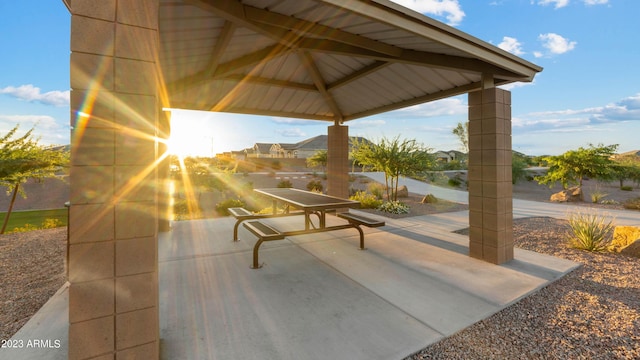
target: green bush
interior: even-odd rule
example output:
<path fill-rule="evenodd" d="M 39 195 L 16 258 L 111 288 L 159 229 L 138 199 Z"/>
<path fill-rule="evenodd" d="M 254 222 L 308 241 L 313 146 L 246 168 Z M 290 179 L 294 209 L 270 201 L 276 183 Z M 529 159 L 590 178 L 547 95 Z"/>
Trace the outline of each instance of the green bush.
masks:
<path fill-rule="evenodd" d="M 40 228 L 34 225 L 30 224 L 26 223 L 28 224 L 25 224 L 21 227 L 16 227 L 11 231 L 6 232 L 8 233 L 15 233 L 28 232 L 36 230 L 40 230 Z"/>
<path fill-rule="evenodd" d="M 628 185 L 624 186 L 622 186 L 621 185 L 620 190 L 625 191 L 632 191 L 633 189 L 633 187 Z"/>
<path fill-rule="evenodd" d="M 593 192 L 590 195 L 593 204 L 594 203 L 600 203 L 604 197 L 608 196 L 609 195 L 601 192 L 602 191 L 597 190 Z"/>
<path fill-rule="evenodd" d="M 383 202 L 379 199 L 373 194 L 368 193 L 364 191 L 359 191 L 349 198 L 352 200 L 359 201 L 361 206 L 361 208 L 374 209 L 378 208 Z"/>
<path fill-rule="evenodd" d="M 378 199 L 382 199 L 384 195 L 384 187 L 382 184 L 374 182 L 375 183 L 370 183 L 367 187 L 368 192 L 372 194 Z"/>
<path fill-rule="evenodd" d="M 640 197 L 636 197 L 638 198 L 630 199 L 628 200 L 623 203 L 623 206 L 625 209 L 640 210 Z"/>
<path fill-rule="evenodd" d="M 384 203 L 378 207 L 378 210 L 389 213 L 396 214 L 406 214 L 410 212 L 410 210 L 409 206 L 399 201 L 389 201 Z"/>
<path fill-rule="evenodd" d="M 173 209 L 174 219 L 178 221 L 181 220 L 195 219 L 201 217 L 201 211 L 198 202 L 191 204 L 191 209 L 187 200 L 183 198 L 178 198 L 180 199 L 175 199 Z"/>
<path fill-rule="evenodd" d="M 293 186 L 293 184 L 288 180 L 282 180 L 277 184 L 277 188 L 292 188 Z"/>
<path fill-rule="evenodd" d="M 614 228 L 613 220 L 607 221 L 605 216 L 602 216 L 595 212 L 591 213 L 582 213 L 578 212 L 570 215 L 568 220 L 569 228 L 566 237 L 569 246 L 578 249 L 597 252 L 607 250 L 611 239 L 611 235 Z"/>
<path fill-rule="evenodd" d="M 45 229 L 50 229 L 64 226 L 63 222 L 58 219 L 54 218 L 47 218 L 42 224 L 42 228 Z"/>
<path fill-rule="evenodd" d="M 244 201 L 243 201 L 239 199 L 227 199 L 225 200 L 220 202 L 215 205 L 216 210 L 219 214 L 227 216 L 231 214 L 229 212 L 228 210 L 229 208 L 238 207 L 244 207 L 245 205 Z"/>
<path fill-rule="evenodd" d="M 313 180 L 309 182 L 306 187 L 308 191 L 322 192 L 323 190 L 323 186 L 321 181 L 315 181 Z"/>
<path fill-rule="evenodd" d="M 449 178 L 448 182 L 447 182 L 449 186 L 454 187 L 458 187 L 462 184 L 462 180 L 458 177 L 454 177 L 450 179 Z"/>

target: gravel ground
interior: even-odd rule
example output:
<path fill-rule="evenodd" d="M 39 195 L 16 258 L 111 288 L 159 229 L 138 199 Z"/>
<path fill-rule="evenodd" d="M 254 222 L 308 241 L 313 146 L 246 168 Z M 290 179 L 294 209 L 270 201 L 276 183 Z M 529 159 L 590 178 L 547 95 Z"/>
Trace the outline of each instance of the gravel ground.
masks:
<path fill-rule="evenodd" d="M 480 322 L 421 351 L 408 359 L 633 359 L 640 359 L 640 259 L 611 253 L 594 253 L 568 248 L 564 245 L 562 236 L 566 228 L 566 221 L 549 218 L 528 218 L 514 221 L 514 236 L 517 247 L 568 259 L 583 264 L 579 268 L 534 294 Z"/>
<path fill-rule="evenodd" d="M 7 340 L 21 328 L 48 300 L 66 281 L 64 266 L 64 260 L 66 245 L 66 227 L 61 228 L 0 235 L 0 340 Z"/>

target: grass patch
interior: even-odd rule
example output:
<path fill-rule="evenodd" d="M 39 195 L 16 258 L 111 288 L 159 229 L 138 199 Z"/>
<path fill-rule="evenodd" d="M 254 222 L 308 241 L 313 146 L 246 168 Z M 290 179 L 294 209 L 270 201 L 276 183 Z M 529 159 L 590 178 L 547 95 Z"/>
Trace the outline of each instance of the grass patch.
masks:
<path fill-rule="evenodd" d="M 65 207 L 60 209 L 37 210 L 19 211 L 12 211 L 6 230 L 6 232 L 13 231 L 14 228 L 24 228 L 30 225 L 40 229 L 47 219 L 57 219 L 60 226 L 66 226 L 68 222 L 68 211 Z M 7 212 L 0 212 L 0 224 L 3 222 Z"/>

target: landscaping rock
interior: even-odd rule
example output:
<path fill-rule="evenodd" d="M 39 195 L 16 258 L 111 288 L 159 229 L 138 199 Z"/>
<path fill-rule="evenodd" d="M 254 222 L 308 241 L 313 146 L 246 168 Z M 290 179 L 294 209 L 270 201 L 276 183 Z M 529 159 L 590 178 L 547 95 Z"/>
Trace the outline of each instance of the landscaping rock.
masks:
<path fill-rule="evenodd" d="M 621 249 L 620 252 L 622 254 L 635 257 L 640 258 L 640 239 L 637 239 L 629 245 Z"/>
<path fill-rule="evenodd" d="M 632 226 L 616 226 L 614 230 L 613 239 L 611 243 L 613 250 L 627 255 L 636 257 L 640 257 L 640 227 Z"/>
<path fill-rule="evenodd" d="M 404 185 L 400 186 L 399 185 L 397 192 L 397 197 L 400 198 L 405 198 L 409 197 L 409 195 L 408 188 Z"/>
<path fill-rule="evenodd" d="M 425 204 L 426 203 L 437 203 L 438 201 L 438 199 L 432 194 L 426 194 L 421 201 L 421 203 Z"/>
<path fill-rule="evenodd" d="M 550 201 L 557 202 L 580 202 L 584 200 L 582 189 L 579 186 L 573 187 L 561 191 L 551 195 Z"/>
<path fill-rule="evenodd" d="M 634 226 L 616 226 L 614 230 L 612 244 L 615 248 L 620 249 L 630 245 L 632 243 L 640 238 L 640 227 Z"/>

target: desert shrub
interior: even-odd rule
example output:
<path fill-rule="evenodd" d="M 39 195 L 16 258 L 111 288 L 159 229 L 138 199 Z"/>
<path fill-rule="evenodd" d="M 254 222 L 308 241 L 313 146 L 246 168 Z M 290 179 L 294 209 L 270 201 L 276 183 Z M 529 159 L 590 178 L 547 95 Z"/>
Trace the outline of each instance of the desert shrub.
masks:
<path fill-rule="evenodd" d="M 229 208 L 236 207 L 244 207 L 245 205 L 244 201 L 243 201 L 239 199 L 227 199 L 220 202 L 215 205 L 216 210 L 219 214 L 224 215 L 226 216 L 230 214 L 228 210 Z"/>
<path fill-rule="evenodd" d="M 274 160 L 271 164 L 271 168 L 275 170 L 279 170 L 282 169 L 282 165 L 280 161 L 278 160 Z"/>
<path fill-rule="evenodd" d="M 598 190 L 596 190 L 590 194 L 590 198 L 591 196 L 592 203 L 600 203 L 604 197 L 608 196 L 608 194 L 606 194 Z"/>
<path fill-rule="evenodd" d="M 307 190 L 311 191 L 322 192 L 323 190 L 323 186 L 321 182 L 322 181 L 317 181 L 311 180 L 306 186 Z"/>
<path fill-rule="evenodd" d="M 174 201 L 173 209 L 174 219 L 178 221 L 181 220 L 195 219 L 201 217 L 201 211 L 198 202 L 192 203 L 190 207 L 187 199 L 179 198 Z"/>
<path fill-rule="evenodd" d="M 52 218 L 48 218 L 44 220 L 42 224 L 42 229 L 51 229 L 64 226 L 64 225 L 60 219 Z"/>
<path fill-rule="evenodd" d="M 625 209 L 640 210 L 640 197 L 636 197 L 638 198 L 630 199 L 628 200 L 623 203 L 623 206 Z"/>
<path fill-rule="evenodd" d="M 374 182 L 375 183 L 370 183 L 367 187 L 368 192 L 372 194 L 378 199 L 382 199 L 384 194 L 384 187 L 382 184 Z"/>
<path fill-rule="evenodd" d="M 387 201 L 389 202 L 385 202 L 377 208 L 378 210 L 389 213 L 396 214 L 405 214 L 409 213 L 410 209 L 408 205 L 403 203 L 399 201 Z"/>
<path fill-rule="evenodd" d="M 633 187 L 629 185 L 624 185 L 626 186 L 622 186 L 621 185 L 620 190 L 625 191 L 632 191 L 633 189 Z"/>
<path fill-rule="evenodd" d="M 606 220 L 606 216 L 601 215 L 596 212 L 586 213 L 577 212 L 570 215 L 568 220 L 569 228 L 566 237 L 569 246 L 578 249 L 597 252 L 607 250 L 612 232 L 614 228 L 613 220 Z"/>
<path fill-rule="evenodd" d="M 375 209 L 382 205 L 382 201 L 373 194 L 363 191 L 359 191 L 349 198 L 352 200 L 359 201 L 362 208 Z"/>
<path fill-rule="evenodd" d="M 41 229 L 36 226 L 31 224 L 26 223 L 28 224 L 25 224 L 21 227 L 16 227 L 11 231 L 6 232 L 9 233 L 16 233 L 27 232 Z"/>
<path fill-rule="evenodd" d="M 449 186 L 454 187 L 458 187 L 462 184 L 462 180 L 459 177 L 455 176 L 457 177 L 450 178 L 447 183 L 448 183 Z"/>
<path fill-rule="evenodd" d="M 277 184 L 277 188 L 292 188 L 293 186 L 293 184 L 288 180 L 282 180 Z"/>

